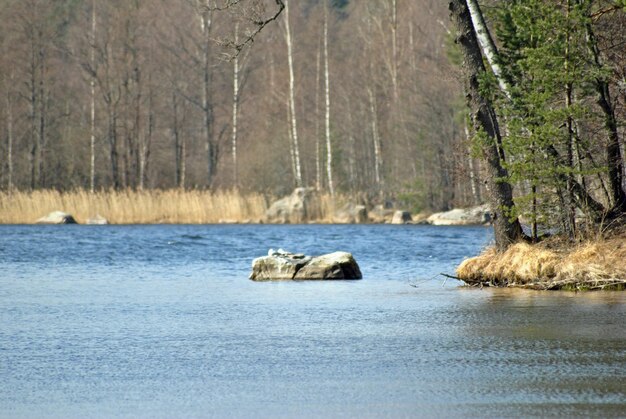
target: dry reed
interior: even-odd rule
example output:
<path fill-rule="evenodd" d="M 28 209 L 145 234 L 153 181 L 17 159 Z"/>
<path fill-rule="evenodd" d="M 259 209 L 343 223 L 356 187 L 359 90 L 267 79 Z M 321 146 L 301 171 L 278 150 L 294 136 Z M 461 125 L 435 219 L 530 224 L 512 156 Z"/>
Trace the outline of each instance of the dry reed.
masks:
<path fill-rule="evenodd" d="M 139 191 L 124 190 L 118 191 L 105 191 L 93 193 L 82 190 L 63 192 L 46 190 L 29 192 L 0 192 L 0 224 L 28 224 L 53 211 L 60 210 L 72 214 L 79 223 L 83 223 L 99 214 L 113 224 L 187 223 L 191 224 L 229 222 L 257 222 L 262 219 L 267 208 L 267 199 L 261 194 L 252 193 L 244 195 L 233 191 L 227 191 L 211 193 L 203 191 L 161 190 Z"/>
<path fill-rule="evenodd" d="M 91 193 L 85 190 L 62 192 L 49 190 L 27 192 L 17 191 L 11 192 L 0 192 L 0 224 L 30 224 L 53 211 L 62 211 L 72 214 L 79 224 L 99 215 L 114 224 L 187 224 L 226 223 L 257 223 L 263 221 L 268 205 L 273 201 L 262 194 L 256 193 L 243 194 L 236 191 L 224 191 L 212 192 L 193 190 L 152 190 L 148 191 L 112 190 Z M 333 223 L 335 210 L 350 200 L 343 196 L 332 197 L 328 194 L 316 194 L 309 204 L 308 222 Z"/>
<path fill-rule="evenodd" d="M 494 248 L 489 248 L 479 256 L 465 260 L 457 269 L 457 277 L 470 285 L 516 287 L 542 290 L 555 289 L 585 290 L 611 288 L 623 288 L 626 284 L 626 233 L 622 233 L 606 238 L 599 238 L 568 246 L 561 243 L 557 244 L 548 242 L 539 244 L 517 243 L 501 253 L 496 252 Z"/>

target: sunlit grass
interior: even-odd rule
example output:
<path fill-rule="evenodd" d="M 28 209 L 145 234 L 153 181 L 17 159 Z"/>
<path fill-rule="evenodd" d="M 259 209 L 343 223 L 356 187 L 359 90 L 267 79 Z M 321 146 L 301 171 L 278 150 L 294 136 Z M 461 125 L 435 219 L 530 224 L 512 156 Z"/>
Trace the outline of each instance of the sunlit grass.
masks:
<path fill-rule="evenodd" d="M 110 190 L 91 193 L 85 190 L 62 192 L 50 190 L 28 192 L 16 191 L 9 193 L 5 191 L 0 192 L 0 224 L 30 224 L 53 211 L 62 211 L 73 215 L 78 223 L 86 223 L 88 219 L 94 218 L 99 215 L 113 224 L 161 224 L 258 223 L 263 221 L 267 210 L 274 199 L 259 193 L 242 193 L 235 191 L 163 190 L 138 191 L 128 190 Z M 338 196 L 333 197 L 325 193 L 317 193 L 308 203 L 308 222 L 333 223 L 336 209 L 348 201 L 348 197 Z"/>
<path fill-rule="evenodd" d="M 41 217 L 53 211 L 59 210 L 72 214 L 80 224 L 97 215 L 104 217 L 110 222 L 116 224 L 184 223 L 259 222 L 263 217 L 268 205 L 266 198 L 260 193 L 241 194 L 233 191 L 213 192 L 200 191 L 164 190 L 137 191 L 127 190 L 115 191 L 111 190 L 92 193 L 82 190 L 67 192 L 60 192 L 51 190 L 27 192 L 0 192 L 0 223 L 8 224 L 32 223 Z"/>
<path fill-rule="evenodd" d="M 591 290 L 598 289 L 623 289 L 626 282 L 626 234 L 622 232 L 607 238 L 596 238 L 572 245 L 568 245 L 562 242 L 557 244 L 548 242 L 540 244 L 517 243 L 500 254 L 492 248 L 488 249 L 479 256 L 465 260 L 457 269 L 457 276 L 469 284 L 503 286 L 537 289 Z"/>

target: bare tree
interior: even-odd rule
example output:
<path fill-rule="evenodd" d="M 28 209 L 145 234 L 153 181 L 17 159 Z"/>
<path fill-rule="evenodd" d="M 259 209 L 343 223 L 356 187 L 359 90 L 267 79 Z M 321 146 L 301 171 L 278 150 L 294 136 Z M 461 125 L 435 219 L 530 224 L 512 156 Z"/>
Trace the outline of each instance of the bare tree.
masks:
<path fill-rule="evenodd" d="M 7 134 L 7 188 L 10 192 L 14 188 L 13 179 L 14 170 L 13 165 L 13 155 L 14 133 L 13 123 L 14 119 L 13 112 L 13 96 L 11 93 L 10 87 L 13 83 L 14 79 L 14 73 L 11 71 L 7 81 L 5 76 L 6 102 L 6 112 Z"/>
<path fill-rule="evenodd" d="M 232 115 L 231 147 L 233 170 L 233 185 L 236 190 L 239 184 L 237 150 L 238 144 L 238 119 L 240 95 L 240 74 L 241 70 L 240 61 L 240 54 L 238 53 L 232 59 L 233 70 Z M 239 45 L 239 23 L 236 22 L 234 32 L 235 32 L 234 39 L 235 44 Z"/>
<path fill-rule="evenodd" d="M 300 157 L 300 151 L 297 124 L 297 120 L 295 102 L 295 82 L 293 56 L 293 43 L 291 33 L 291 28 L 289 19 L 290 1 L 285 1 L 285 7 L 284 11 L 285 15 L 285 38 L 287 49 L 289 76 L 288 112 L 290 127 L 291 148 L 292 156 L 292 163 L 294 174 L 294 179 L 296 187 L 301 187 L 303 184 Z"/>
<path fill-rule="evenodd" d="M 96 6 L 96 0 L 92 0 L 91 26 L 90 39 L 90 62 L 91 60 L 90 90 L 90 169 L 89 184 L 91 193 L 95 192 L 95 161 L 96 123 L 96 76 L 95 72 L 96 64 L 95 56 L 96 48 L 96 27 L 97 23 Z"/>
<path fill-rule="evenodd" d="M 324 3 L 324 67 L 325 93 L 325 132 L 327 156 L 326 165 L 327 163 L 327 175 L 329 191 L 332 197 L 334 196 L 335 190 L 333 180 L 332 159 L 333 155 L 330 134 L 330 84 L 329 65 L 328 42 L 328 4 L 326 0 Z"/>

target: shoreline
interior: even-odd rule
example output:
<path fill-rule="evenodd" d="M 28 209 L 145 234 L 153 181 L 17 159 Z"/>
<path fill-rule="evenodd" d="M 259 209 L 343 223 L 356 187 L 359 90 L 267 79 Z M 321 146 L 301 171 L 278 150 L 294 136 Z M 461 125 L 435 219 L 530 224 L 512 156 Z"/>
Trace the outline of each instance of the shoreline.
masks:
<path fill-rule="evenodd" d="M 570 241 L 556 236 L 534 244 L 522 242 L 513 245 L 501 253 L 497 253 L 494 248 L 488 248 L 479 255 L 465 260 L 456 269 L 457 278 L 469 286 L 480 287 L 518 288 L 537 290 L 565 290 L 576 291 L 599 290 L 626 290 L 626 226 L 610 231 L 604 234 L 586 238 L 579 241 Z"/>
<path fill-rule="evenodd" d="M 149 224 L 335 224 L 339 225 L 360 224 L 418 224 L 441 225 L 482 225 L 490 221 L 485 206 L 434 213 L 425 212 L 413 213 L 396 208 L 385 208 L 374 203 L 365 204 L 358 197 L 340 194 L 333 196 L 323 192 L 305 190 L 301 197 L 297 190 L 289 196 L 278 199 L 267 194 L 229 190 L 212 192 L 199 190 L 107 190 L 92 192 L 85 190 L 77 190 L 62 192 L 54 190 L 20 191 L 0 191 L 0 225 L 56 224 L 75 223 L 86 224 L 142 225 Z"/>

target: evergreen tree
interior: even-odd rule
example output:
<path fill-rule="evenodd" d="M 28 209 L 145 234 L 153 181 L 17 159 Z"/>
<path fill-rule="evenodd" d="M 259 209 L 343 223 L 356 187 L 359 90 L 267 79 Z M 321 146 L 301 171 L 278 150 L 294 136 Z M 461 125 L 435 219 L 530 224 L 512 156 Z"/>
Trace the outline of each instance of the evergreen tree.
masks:
<path fill-rule="evenodd" d="M 520 184 L 522 192 L 516 198 L 518 212 L 535 225 L 541 223 L 551 226 L 560 223 L 562 228 L 571 234 L 575 232 L 575 207 L 580 208 L 598 221 L 605 213 L 604 207 L 591 196 L 603 185 L 603 180 L 597 181 L 589 175 L 607 171 L 605 167 L 598 166 L 592 156 L 595 146 L 589 127 L 597 125 L 597 110 L 594 106 L 594 96 L 602 68 L 595 64 L 588 45 L 589 31 L 590 1 L 565 0 L 558 3 L 542 0 L 508 0 L 494 15 L 497 37 L 500 42 L 500 59 L 512 90 L 510 98 L 502 96 L 498 103 L 497 109 L 507 122 L 507 135 L 502 144 L 510 158 L 507 163 L 512 182 Z M 494 84 L 485 82 L 483 88 L 488 89 Z"/>

